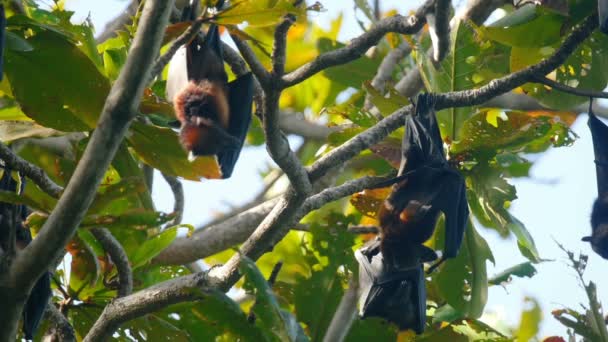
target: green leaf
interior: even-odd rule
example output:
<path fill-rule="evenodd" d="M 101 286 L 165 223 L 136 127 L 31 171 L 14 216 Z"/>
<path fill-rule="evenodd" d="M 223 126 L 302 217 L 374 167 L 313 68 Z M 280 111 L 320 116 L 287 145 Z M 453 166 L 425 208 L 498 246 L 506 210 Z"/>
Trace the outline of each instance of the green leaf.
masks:
<path fill-rule="evenodd" d="M 24 39 L 18 35 L 10 31 L 5 31 L 5 43 L 6 49 L 13 51 L 22 52 L 28 52 L 34 49 L 28 42 L 28 41 Z"/>
<path fill-rule="evenodd" d="M 6 73 L 11 85 L 13 93 L 21 108 L 25 114 L 43 126 L 64 131 L 84 131 L 94 128 L 101 111 L 110 88 L 108 80 L 103 76 L 87 56 L 76 46 L 63 36 L 50 31 L 42 31 L 27 40 L 34 49 L 30 51 L 5 51 Z"/>
<path fill-rule="evenodd" d="M 133 269 L 140 267 L 156 256 L 163 250 L 173 242 L 176 237 L 179 226 L 174 226 L 147 240 L 129 256 Z"/>
<path fill-rule="evenodd" d="M 428 91 L 437 92 L 444 92 L 474 88 L 473 87 L 475 83 L 472 78 L 478 67 L 477 63 L 467 63 L 467 57 L 480 55 L 480 50 L 473 40 L 473 32 L 464 22 L 459 22 L 452 30 L 450 52 L 438 66 L 434 65 L 430 56 L 427 56 L 421 49 L 416 55 L 416 60 L 421 72 L 422 79 Z M 443 137 L 448 137 L 455 141 L 463 121 L 472 113 L 470 107 L 463 107 L 461 108 L 451 108 L 437 112 L 437 117 L 441 132 Z"/>
<path fill-rule="evenodd" d="M 289 313 L 281 309 L 275 296 L 270 286 L 253 261 L 245 256 L 241 256 L 240 272 L 246 276 L 246 284 L 245 288 L 254 292 L 256 298 L 254 306 L 251 309 L 256 318 L 255 324 L 259 327 L 267 334 L 280 341 L 295 341 L 301 339 L 301 330 L 298 325 L 294 325 Z"/>
<path fill-rule="evenodd" d="M 100 266 L 98 262 L 97 257 L 92 249 L 82 240 L 76 235 L 70 242 L 65 249 L 71 254 L 70 279 L 69 289 L 71 294 L 79 294 L 76 298 L 85 301 L 88 299 L 88 295 L 83 292 L 84 288 L 96 286 L 95 285 L 101 273 Z"/>
<path fill-rule="evenodd" d="M 463 244 L 456 258 L 448 260 L 435 277 L 437 289 L 442 298 L 446 300 L 449 305 L 459 312 L 465 317 L 477 318 L 481 316 L 487 300 L 487 277 L 486 260 L 494 261 L 491 251 L 486 241 L 477 232 L 469 220 L 466 229 Z M 443 245 L 444 237 L 444 227 L 440 227 L 435 234 L 435 246 L 439 246 Z"/>
<path fill-rule="evenodd" d="M 532 278 L 537 272 L 536 268 L 529 261 L 527 262 L 521 263 L 504 270 L 487 281 L 491 285 L 499 285 L 503 283 L 507 283 L 511 281 L 512 276 L 516 276 L 521 278 L 526 277 Z"/>
<path fill-rule="evenodd" d="M 286 14 L 302 14 L 302 9 L 294 6 L 293 1 L 285 0 L 238 0 L 232 1 L 229 7 L 215 16 L 215 22 L 222 25 L 237 25 L 246 22 L 249 26 L 256 27 L 273 26 L 281 22 Z"/>
<path fill-rule="evenodd" d="M 368 95 L 372 103 L 380 112 L 384 116 L 391 114 L 397 110 L 409 104 L 409 100 L 396 92 L 390 92 L 388 97 L 384 96 L 373 87 L 369 81 L 363 83 L 364 88 Z"/>
<path fill-rule="evenodd" d="M 542 313 L 538 302 L 534 299 L 526 296 L 525 301 L 524 310 L 521 316 L 519 328 L 516 334 L 518 341 L 529 341 L 536 336 L 539 331 L 541 320 L 542 322 Z"/>
<path fill-rule="evenodd" d="M 176 133 L 170 129 L 136 122 L 131 123 L 131 134 L 127 138 L 130 146 L 134 149 L 138 156 L 142 158 L 147 164 L 167 174 L 182 177 L 189 180 L 199 181 L 201 177 L 208 178 L 220 178 L 221 173 L 219 167 L 215 158 L 210 156 L 198 157 L 192 162 L 188 161 L 185 151 L 179 143 L 178 138 Z"/>
<path fill-rule="evenodd" d="M 163 213 L 151 211 L 147 211 L 142 209 L 127 210 L 119 215 L 90 215 L 84 218 L 81 224 L 81 227 L 95 227 L 118 228 L 143 230 L 151 228 L 158 227 L 174 218 L 174 215 L 166 215 Z"/>
<path fill-rule="evenodd" d="M 366 81 L 371 80 L 374 76 L 381 61 L 377 58 L 372 59 L 366 56 L 363 56 L 347 64 L 340 65 L 331 67 L 323 71 L 324 75 L 333 82 L 338 83 L 344 86 L 352 87 L 358 89 Z M 317 47 L 320 53 L 324 53 L 338 49 L 347 45 L 327 38 L 320 38 L 317 43 Z"/>
<path fill-rule="evenodd" d="M 481 27 L 477 30 L 485 37 L 509 46 L 530 48 L 547 46 L 560 41 L 561 35 L 561 30 L 564 19 L 562 15 L 547 10 L 540 6 L 523 6 L 499 21 L 488 27 Z M 512 21 L 511 16 L 516 17 Z"/>

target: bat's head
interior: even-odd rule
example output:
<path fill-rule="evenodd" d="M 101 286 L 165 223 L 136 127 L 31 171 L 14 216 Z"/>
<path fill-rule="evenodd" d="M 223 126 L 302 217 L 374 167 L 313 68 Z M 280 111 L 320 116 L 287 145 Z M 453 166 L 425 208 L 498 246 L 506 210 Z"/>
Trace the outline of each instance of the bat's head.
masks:
<path fill-rule="evenodd" d="M 175 96 L 173 101 L 176 117 L 184 124 L 188 123 L 192 125 L 204 124 L 205 121 L 210 120 L 218 124 L 224 128 L 228 128 L 229 118 L 229 107 L 225 88 L 221 83 L 204 80 L 200 82 L 189 82 L 187 86 Z"/>
<path fill-rule="evenodd" d="M 591 236 L 582 237 L 582 241 L 590 242 L 593 250 L 604 259 L 608 259 L 608 224 L 605 224 L 598 226 Z"/>
<path fill-rule="evenodd" d="M 184 123 L 180 131 L 180 141 L 184 148 L 194 156 L 216 155 L 220 152 L 228 150 L 235 149 L 240 147 L 240 141 L 226 132 L 225 130 L 214 122 L 204 118 L 196 117 L 192 120 Z"/>

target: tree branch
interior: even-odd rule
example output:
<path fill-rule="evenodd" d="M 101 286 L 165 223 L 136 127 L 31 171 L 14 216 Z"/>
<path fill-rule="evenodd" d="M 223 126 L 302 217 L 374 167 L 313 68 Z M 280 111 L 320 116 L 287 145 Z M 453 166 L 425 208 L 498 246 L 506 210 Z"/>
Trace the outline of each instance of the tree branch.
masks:
<path fill-rule="evenodd" d="M 119 288 L 117 292 L 117 297 L 123 297 L 131 294 L 133 287 L 132 269 L 127 255 L 119 241 L 115 239 L 109 230 L 105 228 L 92 228 L 91 232 L 101 245 L 106 252 L 110 255 L 112 261 L 116 266 L 118 272 L 119 284 Z"/>
<path fill-rule="evenodd" d="M 172 304 L 187 301 L 192 301 L 201 298 L 204 294 L 204 289 L 209 283 L 206 273 L 198 273 L 173 279 L 134 293 L 128 296 L 116 299 L 107 305 L 100 316 L 82 342 L 102 341 L 110 338 L 116 329 L 122 324 L 130 320 L 161 309 Z"/>
<path fill-rule="evenodd" d="M 25 160 L 13 153 L 11 149 L 0 142 L 0 157 L 6 164 L 10 168 L 18 171 L 29 178 L 45 192 L 55 198 L 59 198 L 63 190 L 63 188 L 58 185 L 48 177 L 46 173 L 39 167 Z"/>
<path fill-rule="evenodd" d="M 50 301 L 46 308 L 45 315 L 45 319 L 50 323 L 50 327 L 45 334 L 43 341 L 51 340 L 52 341 L 75 342 L 76 340 L 74 329 L 67 319 Z"/>
<path fill-rule="evenodd" d="M 97 189 L 126 132 L 130 121 L 136 114 L 154 57 L 158 51 L 173 1 L 146 1 L 141 20 L 126 62 L 118 79 L 114 84 L 107 98 L 97 126 L 78 165 L 64 192 L 36 238 L 20 253 L 11 266 L 10 273 L 14 287 L 28 293 L 34 283 L 49 266 L 50 262 L 55 259 L 74 233 L 94 198 Z"/>
<path fill-rule="evenodd" d="M 584 97 L 599 98 L 608 98 L 608 92 L 597 91 L 581 89 L 576 88 L 561 84 L 544 76 L 534 76 L 532 82 L 539 83 L 548 86 L 559 91 L 575 95 Z"/>
<path fill-rule="evenodd" d="M 163 177 L 170 187 L 173 193 L 174 197 L 174 206 L 173 213 L 177 216 L 171 221 L 170 225 L 176 225 L 182 222 L 185 201 L 184 197 L 184 193 L 182 183 L 175 177 L 162 173 Z"/>
<path fill-rule="evenodd" d="M 424 25 L 426 21 L 425 15 L 434 8 L 434 0 L 427 0 L 416 12 L 414 15 L 407 17 L 397 15 L 378 21 L 370 30 L 355 38 L 346 46 L 317 56 L 314 60 L 302 66 L 286 75 L 282 78 L 284 87 L 292 86 L 303 81 L 326 68 L 347 63 L 360 57 L 371 47 L 377 44 L 379 40 L 383 38 L 386 33 L 392 32 L 404 34 L 411 34 L 419 31 Z"/>
<path fill-rule="evenodd" d="M 251 48 L 247 43 L 241 40 L 237 35 L 231 34 L 231 38 L 244 59 L 248 64 L 250 69 L 257 79 L 263 88 L 269 87 L 271 77 L 270 74 L 260 62 Z"/>

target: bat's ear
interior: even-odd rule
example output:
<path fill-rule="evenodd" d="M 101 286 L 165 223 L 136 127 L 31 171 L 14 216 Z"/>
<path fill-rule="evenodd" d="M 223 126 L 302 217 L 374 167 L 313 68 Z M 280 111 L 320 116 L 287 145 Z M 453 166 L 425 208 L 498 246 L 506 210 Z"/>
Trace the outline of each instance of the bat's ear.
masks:
<path fill-rule="evenodd" d="M 591 242 L 591 236 L 586 236 L 582 238 L 581 241 L 586 242 Z"/>

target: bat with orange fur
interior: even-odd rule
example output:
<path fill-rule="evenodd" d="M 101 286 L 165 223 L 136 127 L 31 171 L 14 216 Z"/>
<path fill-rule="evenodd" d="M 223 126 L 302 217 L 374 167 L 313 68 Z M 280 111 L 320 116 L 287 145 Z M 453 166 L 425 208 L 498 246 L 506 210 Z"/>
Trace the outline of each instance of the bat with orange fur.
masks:
<path fill-rule="evenodd" d="M 189 153 L 189 157 L 215 155 L 221 168 L 223 178 L 230 178 L 243 145 L 251 120 L 253 96 L 253 77 L 250 72 L 230 82 L 224 68 L 222 45 L 218 27 L 212 24 L 203 38 L 199 33 L 181 52 L 186 61 L 187 80 L 173 80 L 171 71 L 176 69 L 175 65 L 171 68 L 167 85 L 167 94 L 173 101 L 176 117 L 180 123 L 180 142 Z M 193 20 L 197 1 L 188 8 L 186 16 Z M 173 90 L 179 86 L 179 91 Z M 217 8 L 221 8 L 221 1 Z"/>

